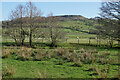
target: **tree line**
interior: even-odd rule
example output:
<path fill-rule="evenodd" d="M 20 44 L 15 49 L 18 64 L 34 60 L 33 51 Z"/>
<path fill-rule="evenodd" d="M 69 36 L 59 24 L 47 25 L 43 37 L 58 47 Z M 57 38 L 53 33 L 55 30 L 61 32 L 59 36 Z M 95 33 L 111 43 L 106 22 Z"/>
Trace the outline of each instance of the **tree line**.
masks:
<path fill-rule="evenodd" d="M 56 17 L 55 18 L 51 12 L 48 16 L 49 17 L 42 17 L 42 13 L 40 9 L 39 11 L 38 9 L 32 2 L 28 2 L 28 3 L 25 4 L 27 5 L 18 5 L 15 10 L 12 10 L 11 12 L 10 19 L 5 25 L 7 26 L 3 27 L 5 31 L 3 31 L 3 35 L 6 35 L 12 38 L 16 43 L 16 44 L 20 43 L 18 44 L 24 45 L 25 39 L 28 38 L 29 38 L 29 45 L 32 46 L 32 42 L 34 38 L 42 38 L 46 37 L 51 40 L 51 45 L 52 47 L 56 45 L 57 42 L 62 40 L 65 34 L 66 33 L 62 30 L 61 29 L 62 26 L 58 23 L 59 18 Z M 46 28 L 47 26 L 46 32 L 45 30 L 41 30 L 40 28 L 45 26 Z M 43 25 L 41 25 L 41 23 L 46 23 Z"/>

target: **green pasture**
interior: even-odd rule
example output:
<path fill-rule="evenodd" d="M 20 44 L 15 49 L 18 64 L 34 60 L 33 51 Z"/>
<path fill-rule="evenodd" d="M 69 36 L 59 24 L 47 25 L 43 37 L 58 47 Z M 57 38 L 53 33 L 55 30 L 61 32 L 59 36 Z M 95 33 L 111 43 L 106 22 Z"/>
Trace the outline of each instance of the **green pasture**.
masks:
<path fill-rule="evenodd" d="M 104 74 L 104 69 L 107 68 L 108 65 L 110 65 L 109 68 L 110 69 L 108 75 L 107 73 L 107 78 L 113 78 L 117 77 L 118 73 L 118 54 L 119 49 L 115 48 L 100 47 L 94 46 L 89 46 L 88 44 L 68 43 L 60 43 L 57 48 L 62 48 L 74 50 L 78 52 L 79 55 L 82 48 L 83 49 L 90 51 L 88 50 L 95 50 L 99 52 L 97 53 L 104 54 L 105 52 L 110 53 L 107 57 L 111 59 L 110 60 L 109 63 L 105 64 L 97 63 L 89 64 L 85 64 L 83 63 L 81 67 L 73 66 L 75 64 L 72 62 L 66 62 L 66 60 L 62 60 L 60 57 L 47 59 L 45 60 L 39 61 L 35 61 L 29 60 L 25 61 L 17 60 L 16 58 L 16 54 L 18 53 L 11 54 L 9 58 L 6 58 L 2 59 L 2 67 L 4 70 L 5 66 L 9 67 L 9 68 L 14 70 L 14 74 L 13 72 L 12 76 L 4 76 L 4 78 L 10 78 L 8 77 L 15 78 L 99 78 L 98 74 L 95 73 L 95 71 L 90 70 L 95 67 L 97 67 L 102 70 Z M 42 43 L 33 42 L 34 46 L 35 45 L 37 46 L 33 48 L 34 50 L 39 49 L 43 49 L 43 51 L 52 50 L 56 50 L 56 48 L 53 48 L 51 49 L 48 44 Z M 10 45 L 14 44 L 14 42 L 13 42 L 3 42 L 3 49 L 9 49 L 15 51 L 15 50 L 19 50 L 20 47 L 15 47 Z M 58 63 L 62 61 L 62 64 L 58 64 Z M 8 46 L 9 43 L 10 46 Z M 83 41 L 85 41 L 84 39 Z"/>
<path fill-rule="evenodd" d="M 64 50 L 72 50 L 68 53 L 72 54 L 77 55 L 82 55 L 82 52 L 83 50 L 84 54 L 90 55 L 88 54 L 92 52 L 90 51 L 96 51 L 97 53 L 93 54 L 102 57 L 100 61 L 96 61 L 95 63 L 87 63 L 83 63 L 87 61 L 81 61 L 82 63 L 83 64 L 72 61 L 69 61 L 69 62 L 63 59 L 62 58 L 61 56 L 57 56 L 52 58 L 45 58 L 42 60 L 26 60 L 24 61 L 20 59 L 17 59 L 19 53 L 16 51 L 20 51 L 20 46 L 17 46 L 12 38 L 4 36 L 2 36 L 2 48 L 3 52 L 5 50 L 7 54 L 8 57 L 6 58 L 2 58 L 2 69 L 4 73 L 3 79 L 4 78 L 102 78 L 100 77 L 114 78 L 118 77 L 118 65 L 119 67 L 118 58 L 118 54 L 120 51 L 117 44 L 119 42 L 115 41 L 114 42 L 113 48 L 110 48 L 108 44 L 107 46 L 107 39 L 101 39 L 100 44 L 101 45 L 98 44 L 97 39 L 91 39 L 89 42 L 89 38 L 92 37 L 96 37 L 96 35 L 83 32 L 85 31 L 89 32 L 89 29 L 91 29 L 94 27 L 88 26 L 83 22 L 75 21 L 66 21 L 64 22 L 60 22 L 64 27 L 77 26 L 81 27 L 81 31 L 74 30 L 70 29 L 62 29 L 66 32 L 66 36 L 65 39 L 61 42 L 57 42 L 57 47 L 50 47 L 50 41 L 47 39 L 37 38 L 33 38 L 33 42 L 32 45 L 33 45 L 32 49 L 34 50 L 33 54 L 35 55 L 37 50 L 41 50 L 41 48 L 43 52 L 39 51 L 42 53 L 38 55 L 40 55 L 45 52 L 47 52 L 51 55 L 55 53 L 57 49 L 63 50 L 63 52 L 65 54 Z M 23 47 L 27 47 L 28 51 L 32 48 L 29 48 L 29 40 L 28 36 L 25 40 L 25 46 Z M 105 71 L 108 67 L 109 65 L 109 72 L 105 72 Z M 104 60 L 106 60 L 109 62 L 104 63 L 103 64 Z M 47 30 L 49 29 L 42 28 L 42 30 Z M 94 68 L 97 69 L 98 67 L 98 71 L 95 71 Z M 54 52 L 49 52 L 49 50 L 52 51 Z M 27 54 L 27 51 L 23 51 L 26 52 Z M 85 49 L 86 51 L 86 52 L 84 51 Z"/>

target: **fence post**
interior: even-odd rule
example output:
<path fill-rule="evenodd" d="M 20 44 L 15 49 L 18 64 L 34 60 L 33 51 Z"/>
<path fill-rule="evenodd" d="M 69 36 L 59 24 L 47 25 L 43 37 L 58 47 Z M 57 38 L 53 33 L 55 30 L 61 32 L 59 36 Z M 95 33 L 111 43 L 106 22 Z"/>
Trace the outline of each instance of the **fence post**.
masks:
<path fill-rule="evenodd" d="M 91 38 L 90 36 L 89 41 L 89 46 L 91 42 L 90 43 Z"/>
<path fill-rule="evenodd" d="M 78 45 L 79 43 L 79 37 L 77 37 L 78 41 Z"/>

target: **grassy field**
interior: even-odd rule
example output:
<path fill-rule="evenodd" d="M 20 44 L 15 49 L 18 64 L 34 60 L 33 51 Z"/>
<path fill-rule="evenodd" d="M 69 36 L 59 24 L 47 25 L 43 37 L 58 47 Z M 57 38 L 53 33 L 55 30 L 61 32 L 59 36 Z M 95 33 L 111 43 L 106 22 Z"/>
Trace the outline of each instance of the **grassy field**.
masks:
<path fill-rule="evenodd" d="M 9 77 L 18 78 L 99 78 L 101 77 L 97 75 L 99 74 L 95 74 L 95 71 L 91 71 L 94 66 L 99 66 L 100 69 L 104 70 L 108 65 L 92 64 L 85 64 L 81 67 L 77 67 L 71 66 L 75 63 L 67 62 L 69 63 L 63 63 L 62 65 L 58 65 L 56 64 L 57 60 L 59 62 L 56 58 L 55 60 L 54 58 L 48 61 L 24 61 L 14 60 L 10 58 L 8 59 L 4 59 L 3 62 L 4 63 L 3 66 L 7 66 L 13 69 L 14 71 L 14 73 Z M 118 73 L 118 66 L 116 65 L 110 65 L 110 71 L 108 75 L 107 73 L 107 77 L 109 78 L 113 78 L 117 77 Z M 41 77 L 40 75 L 41 73 Z"/>
<path fill-rule="evenodd" d="M 10 38 L 2 37 L 2 48 L 3 52 L 2 57 L 2 62 L 3 78 L 114 78 L 118 77 L 118 65 L 119 67 L 118 58 L 118 54 L 120 51 L 117 44 L 117 41 L 114 41 L 114 43 L 113 48 L 110 48 L 109 45 L 107 47 L 107 40 L 101 40 L 101 46 L 98 45 L 96 39 L 91 39 L 90 44 L 89 43 L 89 38 L 92 37 L 96 37 L 96 35 L 92 34 L 85 33 L 80 31 L 76 31 L 69 29 L 65 29 L 63 30 L 67 33 L 66 37 L 69 39 L 63 41 L 62 43 L 60 42 L 57 43 L 57 47 L 50 47 L 50 43 L 48 40 L 44 39 L 42 43 L 42 38 L 37 39 L 37 38 L 33 40 L 33 45 L 35 45 L 31 48 L 28 47 L 28 38 L 26 38 L 25 42 L 25 46 L 16 46 L 14 40 Z M 75 26 L 71 24 L 84 24 L 82 23 L 73 21 L 70 25 Z M 63 25 L 67 27 L 69 27 L 68 23 L 71 23 L 68 21 L 66 21 Z M 84 30 L 88 31 L 89 28 L 91 28 L 87 26 L 85 30 L 85 27 Z M 78 41 L 77 36 L 78 38 L 79 36 L 79 44 Z"/>
<path fill-rule="evenodd" d="M 6 55 L 3 54 L 2 64 L 3 70 L 4 78 L 12 77 L 13 78 L 103 78 L 105 77 L 109 78 L 113 78 L 117 77 L 118 73 L 118 53 L 119 49 L 113 48 L 98 47 L 90 46 L 85 44 L 69 43 L 58 44 L 58 47 L 56 48 L 50 48 L 47 44 L 39 43 L 33 43 L 38 45 L 35 46 L 37 47 L 32 48 L 32 53 L 30 57 L 30 59 L 26 59 L 24 58 L 26 57 L 18 55 L 21 53 L 25 54 L 28 53 L 30 54 L 31 52 L 31 48 L 29 48 L 23 47 L 25 48 L 11 46 L 11 44 L 15 44 L 12 42 L 6 42 L 8 43 L 3 43 L 3 51 Z M 67 61 L 69 60 L 63 58 L 63 56 L 64 55 L 65 56 L 67 57 L 66 51 L 64 50 L 68 50 L 68 54 L 72 54 L 75 55 L 80 54 L 77 56 L 82 56 L 82 54 L 86 54 L 89 55 L 89 56 L 88 58 L 93 56 L 90 56 L 89 53 L 93 54 L 95 58 L 95 54 L 96 55 L 98 56 L 95 61 L 96 62 L 88 62 L 92 60 L 87 60 L 84 58 L 85 60 L 81 60 L 80 63 L 76 61 L 72 60 L 70 61 Z M 38 53 L 45 54 L 47 51 L 49 55 L 49 57 L 41 57 L 41 59 L 35 59 L 34 61 L 34 57 L 32 54 L 34 54 L 38 56 L 41 56 L 36 54 Z M 73 60 L 74 58 L 75 57 L 76 59 L 78 58 L 74 56 L 73 55 Z M 106 72 L 108 68 L 109 68 L 108 72 Z M 39 51 L 36 53 L 37 49 Z M 61 54 L 63 53 L 63 55 L 62 55 L 60 55 L 61 52 Z M 58 53 L 57 54 L 57 55 L 54 54 Z M 88 52 L 88 54 L 86 53 Z M 70 58 L 72 59 L 72 57 Z M 20 51 L 22 52 L 19 52 Z M 27 52 L 24 52 L 25 51 Z"/>

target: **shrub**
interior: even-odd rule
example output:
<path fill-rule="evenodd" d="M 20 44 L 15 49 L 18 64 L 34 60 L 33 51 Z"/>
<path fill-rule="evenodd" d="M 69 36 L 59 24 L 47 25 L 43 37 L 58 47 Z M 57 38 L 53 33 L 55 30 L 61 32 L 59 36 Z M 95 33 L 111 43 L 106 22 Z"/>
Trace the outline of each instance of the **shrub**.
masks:
<path fill-rule="evenodd" d="M 115 65 L 118 64 L 119 66 L 119 61 L 118 57 L 116 58 L 110 58 L 108 59 L 108 63 L 111 64 Z"/>
<path fill-rule="evenodd" d="M 42 78 L 42 75 L 40 71 L 38 71 L 38 74 L 39 78 Z"/>
<path fill-rule="evenodd" d="M 75 50 L 73 48 L 69 48 L 69 52 L 74 52 Z"/>
<path fill-rule="evenodd" d="M 81 53 L 85 53 L 86 51 L 83 47 L 81 50 Z"/>
<path fill-rule="evenodd" d="M 35 60 L 41 61 L 43 57 L 44 57 L 41 49 L 38 49 L 36 55 L 35 56 Z"/>
<path fill-rule="evenodd" d="M 96 66 L 95 71 L 98 75 L 98 78 L 107 78 L 108 76 L 109 68 L 109 64 L 107 69 L 106 67 L 104 70 L 105 71 L 103 71 L 97 67 Z"/>
<path fill-rule="evenodd" d="M 31 56 L 33 52 L 32 48 L 22 47 L 21 47 L 17 54 L 17 59 L 24 60 L 22 61 L 27 60 L 31 60 Z"/>
<path fill-rule="evenodd" d="M 86 64 L 90 64 L 95 61 L 95 60 L 94 56 L 90 53 L 84 52 L 86 53 L 82 53 L 81 57 L 80 57 L 82 62 L 84 62 Z"/>
<path fill-rule="evenodd" d="M 12 49 L 11 52 L 11 54 L 16 54 L 20 51 L 19 50 L 15 48 L 16 49 Z"/>
<path fill-rule="evenodd" d="M 100 54 L 99 55 L 100 58 L 105 58 L 109 55 L 111 54 L 107 52 L 104 52 Z"/>
<path fill-rule="evenodd" d="M 73 66 L 78 67 L 82 67 L 82 62 L 81 61 L 77 61 L 75 62 L 74 62 Z"/>
<path fill-rule="evenodd" d="M 15 72 L 14 68 L 12 67 L 4 66 L 6 67 L 2 68 L 2 77 L 8 76 L 6 77 L 12 77 Z"/>
<path fill-rule="evenodd" d="M 45 70 L 43 74 L 39 71 L 38 70 L 38 74 L 39 78 L 43 78 L 46 79 L 47 77 L 47 72 Z"/>
<path fill-rule="evenodd" d="M 72 53 L 68 56 L 70 57 L 70 61 L 75 62 L 77 61 L 77 54 L 76 53 Z"/>
<path fill-rule="evenodd" d="M 109 59 L 103 58 L 99 58 L 99 61 L 98 62 L 102 64 L 106 64 L 109 63 Z"/>
<path fill-rule="evenodd" d="M 3 58 L 9 58 L 11 54 L 11 50 L 9 49 L 3 49 L 2 59 Z"/>
<path fill-rule="evenodd" d="M 65 55 L 68 51 L 62 48 L 57 48 L 55 52 L 57 53 L 57 56 L 61 56 Z"/>
<path fill-rule="evenodd" d="M 89 53 L 97 53 L 99 52 L 95 49 L 93 50 L 88 50 Z"/>
<path fill-rule="evenodd" d="M 80 58 L 83 63 L 88 64 L 95 63 L 96 61 L 99 56 L 98 57 L 99 54 L 97 50 L 96 49 L 94 50 L 86 50 L 82 48 L 81 51 L 81 53 Z"/>
<path fill-rule="evenodd" d="M 103 55 L 106 56 L 110 55 L 110 53 L 106 52 L 104 52 Z"/>

